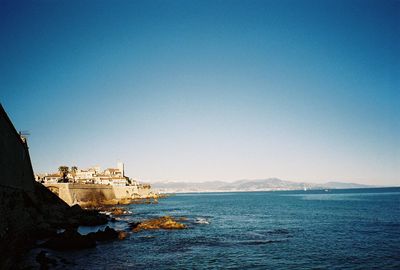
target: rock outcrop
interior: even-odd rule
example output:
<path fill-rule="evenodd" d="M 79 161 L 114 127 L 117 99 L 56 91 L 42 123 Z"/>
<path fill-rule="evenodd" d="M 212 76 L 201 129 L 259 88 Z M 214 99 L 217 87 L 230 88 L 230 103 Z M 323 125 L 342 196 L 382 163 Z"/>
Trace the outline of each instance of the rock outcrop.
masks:
<path fill-rule="evenodd" d="M 127 213 L 126 210 L 125 210 L 122 208 L 115 208 L 111 209 L 111 214 L 115 216 L 122 215 L 126 214 Z"/>
<path fill-rule="evenodd" d="M 109 241 L 118 239 L 122 240 L 126 238 L 128 234 L 122 231 L 117 231 L 107 226 L 104 231 L 100 230 L 90 233 L 86 235 L 82 235 L 74 228 L 66 230 L 62 233 L 57 234 L 53 236 L 47 241 L 40 245 L 40 247 L 53 249 L 56 250 L 76 250 L 90 248 L 95 247 L 97 241 Z"/>
<path fill-rule="evenodd" d="M 104 231 L 98 230 L 97 232 L 93 232 L 86 235 L 90 238 L 91 238 L 96 241 L 106 241 L 113 240 L 119 238 L 119 232 L 107 226 Z"/>
<path fill-rule="evenodd" d="M 77 225 L 88 226 L 93 226 L 106 224 L 109 221 L 107 216 L 99 213 L 100 212 L 96 210 L 92 210 L 82 209 L 79 205 L 75 205 L 66 210 L 66 214 L 68 219 L 68 223 Z"/>
<path fill-rule="evenodd" d="M 135 223 L 131 223 L 131 227 L 133 232 L 138 232 L 144 230 L 152 230 L 163 229 L 167 230 L 182 229 L 186 229 L 187 227 L 186 225 L 178 222 L 173 218 L 169 216 L 164 216 L 154 219 L 146 220 L 141 222 Z"/>
<path fill-rule="evenodd" d="M 96 246 L 96 241 L 91 237 L 84 235 L 79 234 L 75 229 L 69 229 L 64 232 L 56 235 L 45 242 L 39 246 L 56 250 L 73 250 L 80 249 L 91 248 Z"/>

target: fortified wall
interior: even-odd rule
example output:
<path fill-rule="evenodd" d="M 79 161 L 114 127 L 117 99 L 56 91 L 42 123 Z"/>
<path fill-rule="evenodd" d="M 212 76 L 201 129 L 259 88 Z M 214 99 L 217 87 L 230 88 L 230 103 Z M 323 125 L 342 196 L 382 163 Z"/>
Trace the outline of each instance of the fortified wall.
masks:
<path fill-rule="evenodd" d="M 154 198 L 156 196 L 150 188 L 142 188 L 135 186 L 118 186 L 95 184 L 84 184 L 62 183 L 54 183 L 50 184 L 45 184 L 45 186 L 58 196 L 69 205 L 79 204 L 98 203 L 129 200 L 136 199 Z"/>
<path fill-rule="evenodd" d="M 33 196 L 34 190 L 34 177 L 27 145 L 16 130 L 0 103 L 0 213 L 1 217 L 0 222 L 0 239 L 6 236 L 8 232 L 12 229 L 16 231 L 23 230 L 25 224 L 29 223 L 29 217 L 23 209 L 14 210 L 18 205 L 18 203 L 23 203 L 27 196 Z"/>
<path fill-rule="evenodd" d="M 1 153 L 0 158 L 0 184 L 2 189 L 17 189 L 29 192 L 33 192 L 34 186 L 34 176 L 32 168 L 27 145 L 25 141 L 23 140 L 14 127 L 0 103 L 0 149 Z"/>
<path fill-rule="evenodd" d="M 17 256 L 23 249 L 27 247 L 31 235 L 37 232 L 45 230 L 56 224 L 65 220 L 65 213 L 69 209 L 68 205 L 40 184 L 35 181 L 27 144 L 26 140 L 22 138 L 13 125 L 0 103 L 0 255 L 0 269 L 16 269 L 15 264 L 17 260 Z"/>

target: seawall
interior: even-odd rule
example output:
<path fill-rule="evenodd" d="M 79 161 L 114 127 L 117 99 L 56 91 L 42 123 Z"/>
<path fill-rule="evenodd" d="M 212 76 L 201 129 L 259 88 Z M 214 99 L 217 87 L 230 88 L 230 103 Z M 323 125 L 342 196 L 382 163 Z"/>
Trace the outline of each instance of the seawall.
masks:
<path fill-rule="evenodd" d="M 118 186 L 94 184 L 85 184 L 63 183 L 54 183 L 50 184 L 45 184 L 46 187 L 61 198 L 65 202 L 70 205 L 78 204 L 99 203 L 106 202 L 130 200 L 135 199 L 153 198 L 156 196 L 150 188 L 142 188 L 135 186 Z"/>

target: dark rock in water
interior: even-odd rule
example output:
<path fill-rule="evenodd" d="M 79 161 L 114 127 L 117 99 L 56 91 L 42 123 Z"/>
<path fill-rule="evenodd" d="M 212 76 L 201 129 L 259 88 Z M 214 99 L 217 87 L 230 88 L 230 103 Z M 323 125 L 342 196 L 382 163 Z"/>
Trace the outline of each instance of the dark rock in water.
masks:
<path fill-rule="evenodd" d="M 57 261 L 54 259 L 52 259 L 47 256 L 45 251 L 41 251 L 36 257 L 36 261 L 40 264 L 40 268 L 41 270 L 45 270 L 50 269 L 50 265 L 55 266 L 53 267 L 57 266 Z"/>
<path fill-rule="evenodd" d="M 103 225 L 107 223 L 108 221 L 108 217 L 105 215 L 100 214 L 96 211 L 93 211 L 85 210 L 84 214 L 80 217 L 79 221 L 80 225 L 85 226 L 92 226 Z"/>
<path fill-rule="evenodd" d="M 77 223 L 78 225 L 87 226 L 94 226 L 106 224 L 108 221 L 108 217 L 105 215 L 101 214 L 96 210 L 86 210 L 82 209 L 79 205 L 74 205 L 67 210 L 67 215 L 69 218 L 70 223 L 73 224 Z"/>
<path fill-rule="evenodd" d="M 90 248 L 95 247 L 96 243 L 94 239 L 85 235 L 82 235 L 77 232 L 76 229 L 68 229 L 68 230 L 51 238 L 41 245 L 39 246 L 56 250 L 70 250 Z"/>
<path fill-rule="evenodd" d="M 129 225 L 130 229 L 136 229 L 134 228 L 138 227 L 138 225 L 142 222 L 133 222 L 129 223 Z"/>
<path fill-rule="evenodd" d="M 87 234 L 87 238 L 88 237 L 96 241 L 104 241 L 118 239 L 119 237 L 119 233 L 115 230 L 107 226 L 104 231 L 99 230 L 96 232 L 94 232 Z"/>
<path fill-rule="evenodd" d="M 104 231 L 100 230 L 90 233 L 86 235 L 82 235 L 78 233 L 76 228 L 69 228 L 64 232 L 56 235 L 48 240 L 40 246 L 46 248 L 57 250 L 73 250 L 80 249 L 91 248 L 96 246 L 96 241 L 107 241 L 119 239 L 121 240 L 126 238 L 128 235 L 126 232 L 118 231 L 107 226 Z"/>

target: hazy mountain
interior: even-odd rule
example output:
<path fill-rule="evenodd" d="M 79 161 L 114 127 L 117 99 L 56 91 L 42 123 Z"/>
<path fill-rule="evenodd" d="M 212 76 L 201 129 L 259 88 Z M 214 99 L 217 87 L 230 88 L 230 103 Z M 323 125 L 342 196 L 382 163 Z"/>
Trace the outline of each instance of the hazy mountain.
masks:
<path fill-rule="evenodd" d="M 323 186 L 328 188 L 335 189 L 339 189 L 356 188 L 369 188 L 374 186 L 361 184 L 352 183 L 334 182 L 328 182 L 324 184 L 323 185 Z"/>
<path fill-rule="evenodd" d="M 170 193 L 191 192 L 210 192 L 241 191 L 260 191 L 283 190 L 321 189 L 332 189 L 355 188 L 367 188 L 373 186 L 352 183 L 334 182 L 329 182 L 320 184 L 303 182 L 295 182 L 283 180 L 275 178 L 271 178 L 267 179 L 241 180 L 230 182 L 217 181 L 207 182 L 156 182 L 151 184 L 153 188 L 162 192 Z"/>

